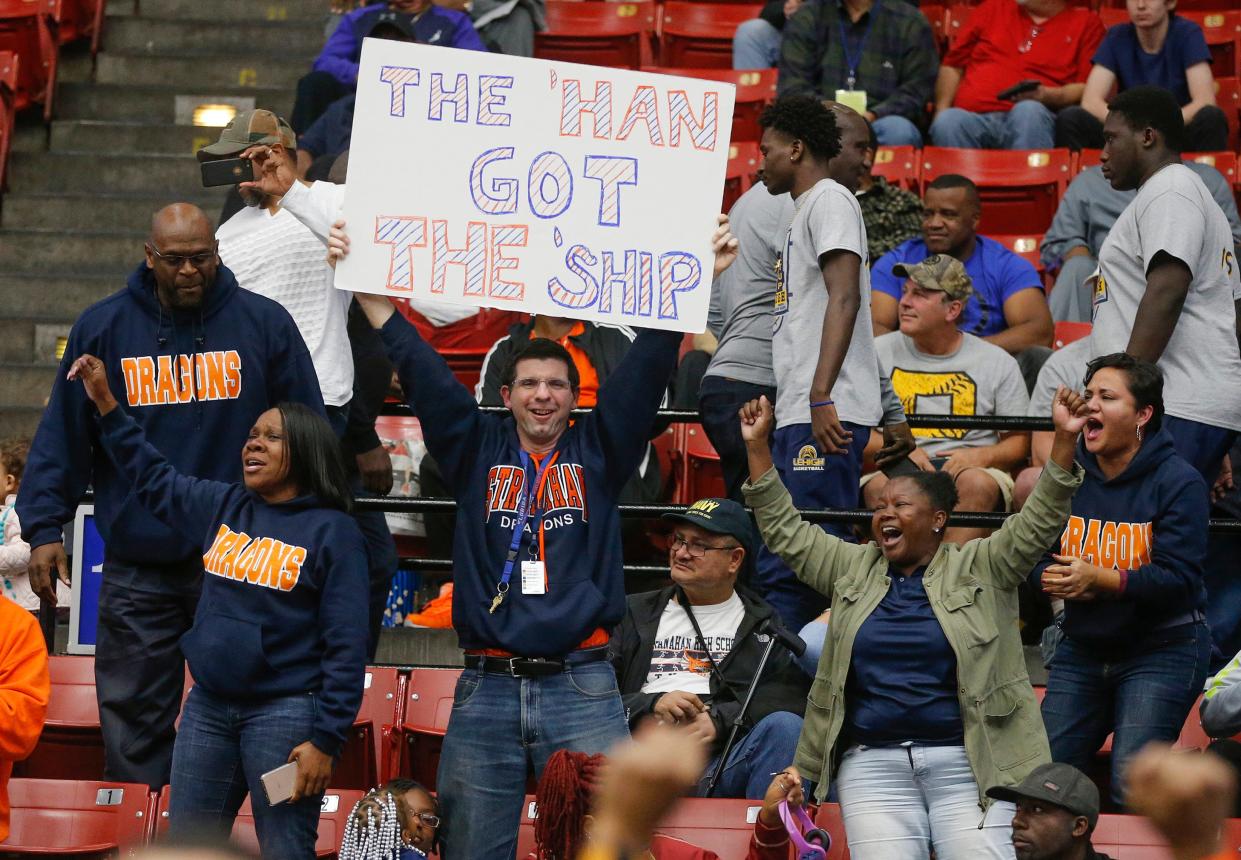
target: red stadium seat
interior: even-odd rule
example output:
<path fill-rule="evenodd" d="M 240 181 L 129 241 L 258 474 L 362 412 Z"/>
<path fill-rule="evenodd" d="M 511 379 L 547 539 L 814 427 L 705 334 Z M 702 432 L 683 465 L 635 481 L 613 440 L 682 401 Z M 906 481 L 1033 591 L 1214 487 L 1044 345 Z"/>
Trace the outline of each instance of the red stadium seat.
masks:
<path fill-rule="evenodd" d="M 945 52 L 948 40 L 947 31 L 947 7 L 939 4 L 921 4 L 919 8 L 931 27 L 937 47 L 941 56 Z"/>
<path fill-rule="evenodd" d="M 0 193 L 4 192 L 7 161 L 11 148 L 15 125 L 16 97 L 20 59 L 17 54 L 11 51 L 0 51 Z"/>
<path fill-rule="evenodd" d="M 368 667 L 361 706 L 332 777 L 331 787 L 366 791 L 384 782 L 389 776 L 393 747 L 393 727 L 399 724 L 399 709 L 403 703 L 404 679 L 395 667 Z"/>
<path fill-rule="evenodd" d="M 522 860 L 533 855 L 535 850 L 534 827 L 534 820 L 537 815 L 537 807 L 534 795 L 527 795 L 522 810 L 521 821 L 519 827 L 516 857 Z"/>
<path fill-rule="evenodd" d="M 315 858 L 336 858 L 344 835 L 346 822 L 353 807 L 365 792 L 358 791 L 343 791 L 330 788 L 325 794 L 322 801 L 315 850 Z M 242 850 L 258 855 L 258 842 L 254 821 L 251 797 L 247 797 L 239 810 L 232 832 L 232 838 Z M 157 838 L 167 830 L 169 815 L 170 787 L 164 787 L 158 797 L 152 835 Z M 266 802 L 266 798 L 260 798 L 258 802 Z"/>
<path fill-rule="evenodd" d="M 728 212 L 739 197 L 747 191 L 757 179 L 761 156 L 757 144 L 750 142 L 744 143 L 730 144 L 722 206 L 722 211 Z"/>
<path fill-rule="evenodd" d="M 125 850 L 145 843 L 153 805 L 147 785 L 78 780 L 31 779 L 12 779 L 8 785 L 11 808 L 10 834 L 0 845 L 0 855 L 17 854 L 62 855 L 102 855 Z"/>
<path fill-rule="evenodd" d="M 718 454 L 700 424 L 686 424 L 684 432 L 684 453 L 685 461 L 680 499 L 682 504 L 690 504 L 699 499 L 710 497 L 726 497 L 726 488 Z"/>
<path fill-rule="evenodd" d="M 817 827 L 829 833 L 833 844 L 827 855 L 827 860 L 846 860 L 849 856 L 845 831 L 839 805 L 835 803 L 824 803 L 818 807 L 813 819 Z"/>
<path fill-rule="evenodd" d="M 415 668 L 410 673 L 406 683 L 403 715 L 398 732 L 400 743 L 400 757 L 398 773 L 414 778 L 430 789 L 434 789 L 442 742 L 448 723 L 454 699 L 456 682 L 461 673 L 460 669 L 437 669 Z"/>
<path fill-rule="evenodd" d="M 58 58 L 58 46 L 56 42 L 56 0 L 0 0 L 0 51 L 11 51 L 19 55 L 18 82 L 15 94 L 15 108 L 21 110 L 35 103 L 42 103 L 44 107 L 44 119 L 50 121 Z"/>
<path fill-rule="evenodd" d="M 661 471 L 664 478 L 664 484 L 660 497 L 661 501 L 667 501 L 675 498 L 679 487 L 682 467 L 682 458 L 683 442 L 681 438 L 681 431 L 684 425 L 673 424 L 651 442 L 658 459 Z"/>
<path fill-rule="evenodd" d="M 40 779 L 103 779 L 104 755 L 94 676 L 94 658 L 89 656 L 52 656 L 48 659 L 51 690 L 45 725 L 34 753 L 27 759 L 14 765 L 14 776 Z"/>
<path fill-rule="evenodd" d="M 1090 335 L 1092 328 L 1092 323 L 1061 321 L 1055 323 L 1054 330 L 1053 349 L 1059 349 L 1077 340 Z"/>
<path fill-rule="evenodd" d="M 546 7 L 547 30 L 535 35 L 535 56 L 544 59 L 635 69 L 642 65 L 656 31 L 656 4 L 647 0 L 636 2 L 588 3 L 571 0 L 548 0 Z"/>
<path fill-rule="evenodd" d="M 724 859 L 745 857 L 761 802 L 743 799 L 687 798 L 681 800 L 659 824 L 657 832 L 689 843 L 697 847 L 712 851 Z"/>
<path fill-rule="evenodd" d="M 1046 232 L 1068 183 L 1071 159 L 1069 151 L 1064 149 L 1038 150 L 985 150 L 927 147 L 922 150 L 922 181 L 924 185 L 944 174 L 961 174 L 973 180 L 978 187 L 983 202 L 979 233 L 1024 234 Z"/>
<path fill-rule="evenodd" d="M 1211 65 L 1213 74 L 1219 77 L 1234 77 L 1241 76 L 1241 66 L 1239 66 L 1238 38 L 1241 38 L 1241 11 L 1218 9 L 1191 11 L 1182 10 L 1178 5 L 1176 11 L 1179 16 L 1200 25 L 1212 57 Z"/>
<path fill-rule="evenodd" d="M 745 141 L 758 141 L 762 135 L 757 121 L 763 109 L 776 97 L 777 69 L 736 70 L 719 68 L 693 69 L 649 66 L 642 69 L 647 72 L 660 73 L 730 83 L 736 87 L 731 139 L 733 143 Z"/>
<path fill-rule="evenodd" d="M 1100 164 L 1101 150 L 1095 149 L 1084 149 L 1074 155 L 1073 166 L 1073 173 L 1075 175 L 1089 168 Z"/>
<path fill-rule="evenodd" d="M 757 4 L 686 2 L 666 2 L 663 7 L 660 46 L 660 65 L 668 67 L 715 68 L 732 68 L 732 44 L 737 26 L 757 16 L 762 7 Z"/>
<path fill-rule="evenodd" d="M 1236 77 L 1216 77 L 1215 84 L 1217 105 L 1224 111 L 1229 128 L 1229 150 L 1237 151 L 1239 136 L 1238 129 L 1241 112 L 1241 81 Z"/>
<path fill-rule="evenodd" d="M 990 235 L 989 237 L 1024 259 L 1036 268 L 1041 278 L 1043 276 L 1046 285 L 1046 273 L 1040 257 L 1039 250 L 1044 234 L 1024 234 L 1022 235 Z"/>
<path fill-rule="evenodd" d="M 479 381 L 484 360 L 490 347 L 483 349 L 475 349 L 469 348 L 457 349 L 441 348 L 437 350 L 445 360 L 456 377 L 469 391 L 473 392 Z"/>
<path fill-rule="evenodd" d="M 919 185 L 919 167 L 918 152 L 913 146 L 880 146 L 876 152 L 872 169 L 872 175 L 881 176 L 890 183 L 898 186 L 905 190 L 916 191 Z"/>
<path fill-rule="evenodd" d="M 1183 159 L 1211 166 L 1220 172 L 1228 182 L 1229 186 L 1236 186 L 1238 177 L 1238 158 L 1236 153 L 1223 151 L 1221 152 L 1189 152 L 1183 153 Z"/>
<path fill-rule="evenodd" d="M 1091 841 L 1095 850 L 1121 860 L 1172 860 L 1166 841 L 1145 818 L 1134 815 L 1102 814 L 1099 818 L 1096 828 L 1092 834 Z"/>

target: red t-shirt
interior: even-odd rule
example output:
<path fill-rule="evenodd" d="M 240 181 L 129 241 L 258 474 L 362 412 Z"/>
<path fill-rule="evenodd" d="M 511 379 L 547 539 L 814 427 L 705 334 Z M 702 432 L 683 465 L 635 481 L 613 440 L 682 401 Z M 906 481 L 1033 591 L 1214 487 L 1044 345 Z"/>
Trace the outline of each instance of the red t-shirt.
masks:
<path fill-rule="evenodd" d="M 1095 12 L 1070 6 L 1038 26 L 1015 0 L 987 0 L 974 9 L 943 60 L 943 65 L 965 70 L 952 106 L 973 112 L 1008 112 L 1014 103 L 996 98 L 999 92 L 1024 80 L 1037 79 L 1049 87 L 1084 82 L 1091 68 L 1091 58 L 1105 35 L 1105 29 Z"/>

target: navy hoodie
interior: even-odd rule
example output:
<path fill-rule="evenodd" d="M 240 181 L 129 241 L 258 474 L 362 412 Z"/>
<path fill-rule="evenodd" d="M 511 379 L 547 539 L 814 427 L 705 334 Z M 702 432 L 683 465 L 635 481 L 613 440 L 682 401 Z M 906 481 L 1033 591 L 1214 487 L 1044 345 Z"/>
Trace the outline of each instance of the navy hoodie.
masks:
<path fill-rule="evenodd" d="M 111 557 L 135 564 L 175 564 L 198 555 L 199 548 L 129 499 L 131 488 L 100 450 L 95 410 L 80 383 L 64 380 L 70 364 L 85 352 L 102 359 L 121 406 L 140 424 L 148 440 L 183 474 L 225 482 L 241 480 L 240 452 L 254 421 L 263 412 L 282 401 L 297 401 L 323 413 L 322 399 L 309 352 L 286 309 L 267 298 L 239 288 L 233 273 L 221 264 L 201 310 L 191 313 L 165 310 L 156 299 L 153 272 L 143 263 L 130 276 L 127 287 L 85 310 L 72 328 L 48 406 L 35 436 L 16 503 L 24 537 L 34 547 L 62 540 L 62 525 L 69 520 L 88 485 L 94 484 L 95 520 Z"/>
<path fill-rule="evenodd" d="M 520 444 L 513 417 L 484 413 L 445 362 L 403 317 L 394 313 L 381 332 L 412 409 L 419 418 L 429 452 L 434 456 L 458 504 L 453 555 L 453 624 L 463 649 L 502 649 L 521 656 L 558 657 L 575 649 L 599 629 L 610 630 L 621 620 L 625 610 L 618 494 L 645 455 L 647 439 L 678 355 L 682 333 L 642 330 L 617 368 L 602 385 L 595 410 L 569 427 L 558 441 L 537 502 L 538 517 L 531 511 L 518 556 L 525 560 L 542 524 L 547 594 L 522 595 L 520 567 L 515 565 L 509 594 L 494 614 L 489 612 L 514 531 L 518 502 L 535 470 L 523 471 Z"/>
<path fill-rule="evenodd" d="M 337 756 L 357 713 L 363 692 L 368 631 L 368 577 L 365 544 L 355 521 L 344 512 L 326 507 L 313 495 L 271 505 L 241 485 L 183 476 L 151 445 L 135 421 L 119 408 L 98 419 L 103 447 L 120 473 L 131 482 L 137 502 L 201 550 L 206 573 L 193 627 L 179 642 L 196 683 L 215 696 L 252 702 L 315 692 L 318 698 L 311 741 L 327 755 Z"/>
<path fill-rule="evenodd" d="M 1100 471 L 1097 460 L 1079 441 L 1077 456 L 1087 475 L 1072 501 L 1070 516 L 1056 553 L 1078 557 L 1106 568 L 1127 571 L 1122 594 L 1085 601 L 1066 601 L 1063 631 L 1074 639 L 1107 648 L 1125 649 L 1165 622 L 1205 607 L 1203 568 L 1207 550 L 1209 508 L 1207 486 L 1197 470 L 1177 454 L 1170 434 L 1163 429 L 1147 438 L 1124 472 L 1109 480 Z M 1048 554 L 1032 573 L 1031 584 L 1041 591 L 1042 571 L 1055 561 Z"/>

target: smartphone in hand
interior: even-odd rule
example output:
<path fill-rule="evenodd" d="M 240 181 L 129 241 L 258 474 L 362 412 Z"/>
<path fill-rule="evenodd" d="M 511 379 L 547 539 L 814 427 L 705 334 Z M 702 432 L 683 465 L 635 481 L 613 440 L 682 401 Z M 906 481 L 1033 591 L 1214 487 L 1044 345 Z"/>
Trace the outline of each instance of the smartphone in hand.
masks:
<path fill-rule="evenodd" d="M 1042 85 L 1041 81 L 1035 80 L 1024 80 L 1004 90 L 997 94 L 997 99 L 1008 101 L 1014 101 L 1018 96 L 1037 89 Z"/>
<path fill-rule="evenodd" d="M 297 762 L 291 762 L 260 775 L 261 779 L 269 804 L 273 806 L 288 801 L 292 796 L 297 775 Z"/>
<path fill-rule="evenodd" d="M 204 187 L 214 187 L 255 181 L 254 161 L 247 158 L 229 158 L 209 161 L 201 163 L 202 183 Z"/>

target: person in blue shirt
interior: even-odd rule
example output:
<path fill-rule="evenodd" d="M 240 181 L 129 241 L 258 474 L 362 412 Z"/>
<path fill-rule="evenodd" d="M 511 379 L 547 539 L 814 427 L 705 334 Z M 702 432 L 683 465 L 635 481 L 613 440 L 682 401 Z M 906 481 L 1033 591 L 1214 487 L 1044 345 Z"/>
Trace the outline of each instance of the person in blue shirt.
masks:
<path fill-rule="evenodd" d="M 1138 85 L 1154 85 L 1170 91 L 1181 106 L 1187 141 L 1192 141 L 1194 151 L 1228 151 L 1228 128 L 1224 111 L 1216 103 L 1210 53 L 1200 25 L 1174 15 L 1175 0 L 1128 0 L 1127 7 L 1132 22 L 1111 26 L 1092 59 L 1093 65 L 1086 82 L 1080 105 L 1064 109 L 1057 116 L 1055 145 L 1075 150 L 1103 147 L 1103 124 L 1108 112 L 1107 101 L 1114 88 L 1121 92 Z"/>
<path fill-rule="evenodd" d="M 905 280 L 892 272 L 897 263 L 916 264 L 935 254 L 948 255 L 962 261 L 975 289 L 960 317 L 959 328 L 1003 348 L 1017 359 L 1029 390 L 1043 362 L 1050 353 L 1053 324 L 1040 276 L 1031 264 L 1001 244 L 977 233 L 982 208 L 976 185 L 963 175 L 947 174 L 934 179 L 926 188 L 923 205 L 922 237 L 908 240 L 880 258 L 874 265 L 871 277 L 871 311 L 875 336 L 899 329 L 898 308 Z"/>
<path fill-rule="evenodd" d="M 350 515 L 351 495 L 338 439 L 325 418 L 301 404 L 283 402 L 258 416 L 241 451 L 243 483 L 227 483 L 184 476 L 148 442 L 142 429 L 113 397 L 103 360 L 86 353 L 72 363 L 66 379 L 80 379 L 95 409 L 102 447 L 131 488 L 132 500 L 201 549 L 206 574 L 192 629 L 180 640 L 195 683 L 184 704 L 172 761 L 170 831 L 173 836 L 212 833 L 227 839 L 244 796 L 250 793 L 262 855 L 269 857 L 314 857 L 321 798 L 361 702 L 366 661 L 368 580 L 366 551 L 360 531 Z M 288 763 L 297 764 L 292 793 L 287 802 L 268 803 L 261 776 Z"/>

